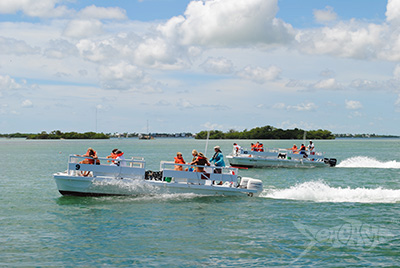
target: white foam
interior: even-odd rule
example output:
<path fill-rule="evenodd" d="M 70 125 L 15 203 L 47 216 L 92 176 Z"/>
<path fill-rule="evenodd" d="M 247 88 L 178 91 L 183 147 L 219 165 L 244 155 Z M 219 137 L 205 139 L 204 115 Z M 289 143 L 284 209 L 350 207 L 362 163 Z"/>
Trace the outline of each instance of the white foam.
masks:
<path fill-rule="evenodd" d="M 382 162 L 370 157 L 362 156 L 356 156 L 358 157 L 353 157 L 342 161 L 335 167 L 344 168 L 385 168 L 400 169 L 400 162 L 398 162 L 394 160 L 390 161 Z"/>
<path fill-rule="evenodd" d="M 264 189 L 263 193 L 259 196 L 267 198 L 308 201 L 323 202 L 345 202 L 368 203 L 393 203 L 400 202 L 400 190 L 386 189 L 379 187 L 374 189 L 362 188 L 358 188 L 352 189 L 349 187 L 344 188 L 340 187 L 331 187 L 324 182 L 318 181 L 313 181 L 309 182 L 305 182 L 286 189 Z"/>
<path fill-rule="evenodd" d="M 160 192 L 158 187 L 149 184 L 140 179 L 133 179 L 126 178 L 122 179 L 118 179 L 98 180 L 94 180 L 93 183 L 94 187 L 99 187 L 104 190 L 104 189 L 108 189 L 108 193 L 122 194 L 127 195 L 131 194 L 135 196 L 133 200 L 139 201 L 158 200 L 162 200 L 166 201 L 171 200 L 181 200 L 192 199 L 204 196 L 205 195 L 190 193 L 166 193 Z"/>

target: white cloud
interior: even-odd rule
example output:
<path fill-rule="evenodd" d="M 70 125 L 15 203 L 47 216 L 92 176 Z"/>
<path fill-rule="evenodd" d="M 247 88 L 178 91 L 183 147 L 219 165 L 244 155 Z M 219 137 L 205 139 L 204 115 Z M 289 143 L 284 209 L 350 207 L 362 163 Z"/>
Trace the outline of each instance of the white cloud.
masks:
<path fill-rule="evenodd" d="M 176 40 L 182 44 L 187 45 L 218 46 L 238 46 L 250 44 L 273 44 L 286 43 L 292 40 L 292 27 L 281 20 L 274 18 L 278 10 L 277 0 L 247 0 L 225 1 L 217 0 L 215 1 L 194 1 L 190 2 L 183 16 L 173 17 L 165 24 L 159 25 L 158 30 L 170 40 Z"/>
<path fill-rule="evenodd" d="M 125 10 L 118 7 L 98 7 L 94 5 L 92 5 L 83 9 L 79 12 L 78 16 L 85 19 L 115 19 L 120 20 L 125 19 L 127 18 Z"/>
<path fill-rule="evenodd" d="M 362 108 L 363 107 L 361 103 L 362 102 L 351 100 L 345 100 L 345 103 L 346 109 L 353 110 L 358 110 Z"/>
<path fill-rule="evenodd" d="M 397 101 L 396 99 L 395 104 L 396 107 L 400 107 L 400 93 L 397 97 Z"/>
<path fill-rule="evenodd" d="M 28 100 L 24 100 L 21 104 L 21 106 L 25 108 L 29 108 L 33 107 L 33 105 L 32 101 L 27 99 Z"/>
<path fill-rule="evenodd" d="M 295 37 L 297 48 L 300 52 L 310 54 L 325 55 L 329 55 L 337 57 L 361 59 L 374 59 L 396 61 L 400 61 L 400 37 L 398 27 L 400 23 L 400 0 L 389 0 L 387 6 L 387 10 L 386 14 L 388 23 L 376 24 L 354 19 L 347 21 L 341 21 L 332 26 L 328 27 L 306 29 L 302 29 L 298 31 Z M 325 13 L 320 10 L 314 14 L 319 16 L 319 21 L 324 20 L 328 21 L 335 18 L 335 15 L 331 9 L 327 8 Z"/>
<path fill-rule="evenodd" d="M 400 1 L 398 0 L 388 0 L 386 13 L 387 21 L 393 24 L 399 24 L 400 22 Z"/>
<path fill-rule="evenodd" d="M 27 42 L 21 40 L 17 40 L 13 38 L 9 38 L 1 37 L 0 35 L 0 54 L 10 54 L 19 55 L 32 54 L 36 54 L 40 53 L 40 48 L 36 47 L 32 47 L 26 43 Z"/>
<path fill-rule="evenodd" d="M 13 90 L 22 88 L 23 87 L 14 80 L 14 79 L 7 75 L 4 76 L 0 75 L 0 92 L 3 91 L 9 90 Z"/>
<path fill-rule="evenodd" d="M 281 109 L 286 109 L 286 105 L 283 103 L 277 103 L 273 105 L 272 108 L 274 109 L 278 109 L 283 110 Z"/>
<path fill-rule="evenodd" d="M 273 109 L 286 110 L 305 111 L 310 111 L 315 110 L 319 107 L 315 104 L 316 103 L 310 102 L 306 103 L 301 103 L 297 105 L 287 105 L 284 103 L 277 103 L 272 106 Z"/>
<path fill-rule="evenodd" d="M 400 79 L 400 66 L 398 63 L 395 67 L 394 72 L 393 70 L 393 75 L 395 79 Z"/>
<path fill-rule="evenodd" d="M 179 99 L 176 104 L 176 106 L 182 109 L 192 109 L 196 107 L 192 102 L 186 99 Z"/>
<path fill-rule="evenodd" d="M 387 85 L 384 85 L 384 83 L 378 83 L 378 82 L 365 79 L 355 79 L 357 80 L 353 80 L 350 84 L 350 87 L 362 90 L 381 90 L 384 88 L 388 89 L 391 88 Z"/>
<path fill-rule="evenodd" d="M 324 10 L 314 10 L 313 13 L 316 21 L 320 23 L 324 23 L 329 22 L 336 20 L 337 16 L 338 15 L 334 12 L 332 7 L 328 6 L 326 6 Z"/>
<path fill-rule="evenodd" d="M 186 58 L 185 52 L 185 48 L 177 46 L 175 44 L 167 42 L 166 40 L 158 37 L 152 38 L 147 38 L 138 42 L 136 46 L 132 52 L 133 58 L 136 64 L 145 66 L 153 68 L 164 69 L 180 69 L 188 65 L 182 60 Z"/>
<path fill-rule="evenodd" d="M 317 29 L 308 29 L 299 31 L 295 38 L 298 43 L 297 48 L 301 51 L 310 54 L 320 54 L 331 55 L 348 58 L 366 59 L 378 57 L 378 53 L 387 43 L 382 38 L 383 35 L 387 35 L 387 29 L 385 25 L 367 24 L 360 23 L 352 19 L 350 22 L 341 22 L 333 27 L 325 27 Z"/>
<path fill-rule="evenodd" d="M 261 84 L 262 84 L 268 81 L 272 81 L 278 79 L 281 72 L 281 69 L 276 66 L 271 66 L 267 69 L 266 69 L 259 67 L 246 66 L 244 69 L 238 72 L 237 73 L 238 76 L 255 82 Z"/>
<path fill-rule="evenodd" d="M 157 83 L 153 81 L 149 75 L 142 70 L 137 67 L 126 62 L 121 62 L 117 64 L 105 66 L 103 65 L 99 67 L 99 77 L 101 86 L 103 89 L 120 90 L 129 90 L 145 92 L 153 92 L 160 91 L 157 87 Z"/>
<path fill-rule="evenodd" d="M 234 69 L 234 67 L 233 62 L 228 59 L 221 57 L 216 58 L 210 57 L 204 62 L 204 63 L 199 66 L 203 68 L 203 70 L 204 70 L 209 73 L 220 74 L 229 74 L 233 73 Z"/>
<path fill-rule="evenodd" d="M 321 77 L 326 77 L 331 78 L 335 76 L 336 75 L 335 71 L 328 69 L 326 69 L 320 72 L 320 74 Z"/>
<path fill-rule="evenodd" d="M 103 27 L 102 23 L 98 20 L 94 19 L 77 19 L 69 22 L 65 29 L 63 34 L 68 37 L 77 38 L 79 39 L 88 37 L 93 36 L 99 35 L 103 33 Z"/>
<path fill-rule="evenodd" d="M 322 80 L 321 80 L 314 84 L 313 87 L 317 89 L 338 89 L 342 87 L 337 83 L 337 82 L 335 78 L 330 78 Z"/>
<path fill-rule="evenodd" d="M 314 103 L 311 102 L 307 103 L 302 103 L 297 105 L 291 106 L 287 106 L 287 109 L 291 110 L 302 111 L 312 111 L 317 109 L 319 107 Z"/>
<path fill-rule="evenodd" d="M 59 17 L 64 16 L 70 12 L 65 6 L 59 5 L 61 6 L 56 6 L 59 0 L 39 0 L 41 1 L 35 0 L 2 0 L 0 3 L 0 13 L 5 14 L 13 14 L 21 11 L 25 14 L 32 17 Z"/>
<path fill-rule="evenodd" d="M 202 123 L 202 127 L 206 128 L 208 130 L 218 130 L 223 129 L 223 125 L 215 123 L 207 122 L 203 124 Z"/>
<path fill-rule="evenodd" d="M 79 52 L 76 46 L 66 40 L 62 39 L 59 39 L 55 40 L 51 40 L 49 41 L 49 45 L 50 47 L 46 49 L 44 53 L 47 57 L 52 58 L 56 58 L 61 59 L 66 57 L 77 56 L 79 55 Z"/>
<path fill-rule="evenodd" d="M 81 39 L 76 45 L 76 46 L 79 51 L 81 56 L 85 59 L 87 59 L 96 62 L 103 60 L 105 58 L 103 54 L 99 48 L 100 46 L 94 42 L 88 39 Z"/>

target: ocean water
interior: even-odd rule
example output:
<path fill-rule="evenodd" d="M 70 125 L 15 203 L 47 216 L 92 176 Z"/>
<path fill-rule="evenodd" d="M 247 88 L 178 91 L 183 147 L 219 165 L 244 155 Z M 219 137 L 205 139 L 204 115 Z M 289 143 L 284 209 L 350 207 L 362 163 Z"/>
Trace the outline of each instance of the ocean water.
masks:
<path fill-rule="evenodd" d="M 172 160 L 178 151 L 182 152 L 185 160 L 191 160 L 191 150 L 196 149 L 211 156 L 214 145 L 220 145 L 225 156 L 231 151 L 233 141 L 227 140 L 205 142 L 192 139 L 168 139 L 140 140 L 136 139 L 31 141 L 20 139 L 0 139 L 0 148 L 4 157 L 0 164 L 0 267 L 226 267 L 400 267 L 400 139 L 340 139 L 329 141 L 315 141 L 317 151 L 326 152 L 326 156 L 337 158 L 339 164 L 334 168 L 296 169 L 274 168 L 240 170 L 240 175 L 262 179 L 265 188 L 260 197 L 239 197 L 199 196 L 194 194 L 120 197 L 64 197 L 58 193 L 52 174 L 66 169 L 68 154 L 83 154 L 88 147 L 93 147 L 101 157 L 107 155 L 114 148 L 119 148 L 128 156 L 145 156 L 148 170 L 159 170 L 160 160 Z M 283 140 L 263 140 L 264 146 L 271 148 L 290 148 L 295 142 L 298 146 L 303 141 Z M 251 141 L 236 141 L 242 146 L 249 146 Z"/>

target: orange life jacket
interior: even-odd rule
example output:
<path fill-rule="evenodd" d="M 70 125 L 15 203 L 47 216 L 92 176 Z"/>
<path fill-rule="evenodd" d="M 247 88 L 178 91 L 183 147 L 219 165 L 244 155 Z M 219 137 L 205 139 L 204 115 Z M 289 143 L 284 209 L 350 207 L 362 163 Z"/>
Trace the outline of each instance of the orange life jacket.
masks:
<path fill-rule="evenodd" d="M 183 158 L 174 157 L 175 161 L 175 163 L 180 164 L 185 164 L 185 162 Z"/>

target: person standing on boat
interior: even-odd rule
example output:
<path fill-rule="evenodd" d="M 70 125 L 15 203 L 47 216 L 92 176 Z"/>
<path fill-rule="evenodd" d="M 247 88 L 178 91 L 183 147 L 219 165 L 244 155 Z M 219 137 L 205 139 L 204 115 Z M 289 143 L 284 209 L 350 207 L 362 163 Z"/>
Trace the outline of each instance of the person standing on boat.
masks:
<path fill-rule="evenodd" d="M 299 150 L 299 154 L 303 154 L 303 158 L 307 158 L 308 155 L 306 153 L 306 146 L 303 144 L 302 143 Z"/>
<path fill-rule="evenodd" d="M 233 154 L 237 156 L 241 153 L 241 148 L 237 143 L 233 143 Z"/>
<path fill-rule="evenodd" d="M 315 147 L 312 141 L 310 139 L 310 142 L 308 146 L 308 149 L 310 153 L 310 155 L 315 155 Z"/>
<path fill-rule="evenodd" d="M 215 152 L 213 156 L 210 160 L 210 162 L 214 162 L 215 166 L 218 167 L 224 167 L 225 165 L 225 163 L 223 157 L 222 151 L 220 150 L 220 146 L 215 146 L 214 148 Z M 222 169 L 220 168 L 215 168 L 214 171 L 214 173 L 222 173 Z"/>
<path fill-rule="evenodd" d="M 176 164 L 186 164 L 186 163 L 183 158 L 181 152 L 177 152 L 177 156 L 175 157 L 174 158 Z M 175 166 L 174 170 L 183 171 L 183 166 L 181 165 L 175 165 Z"/>

